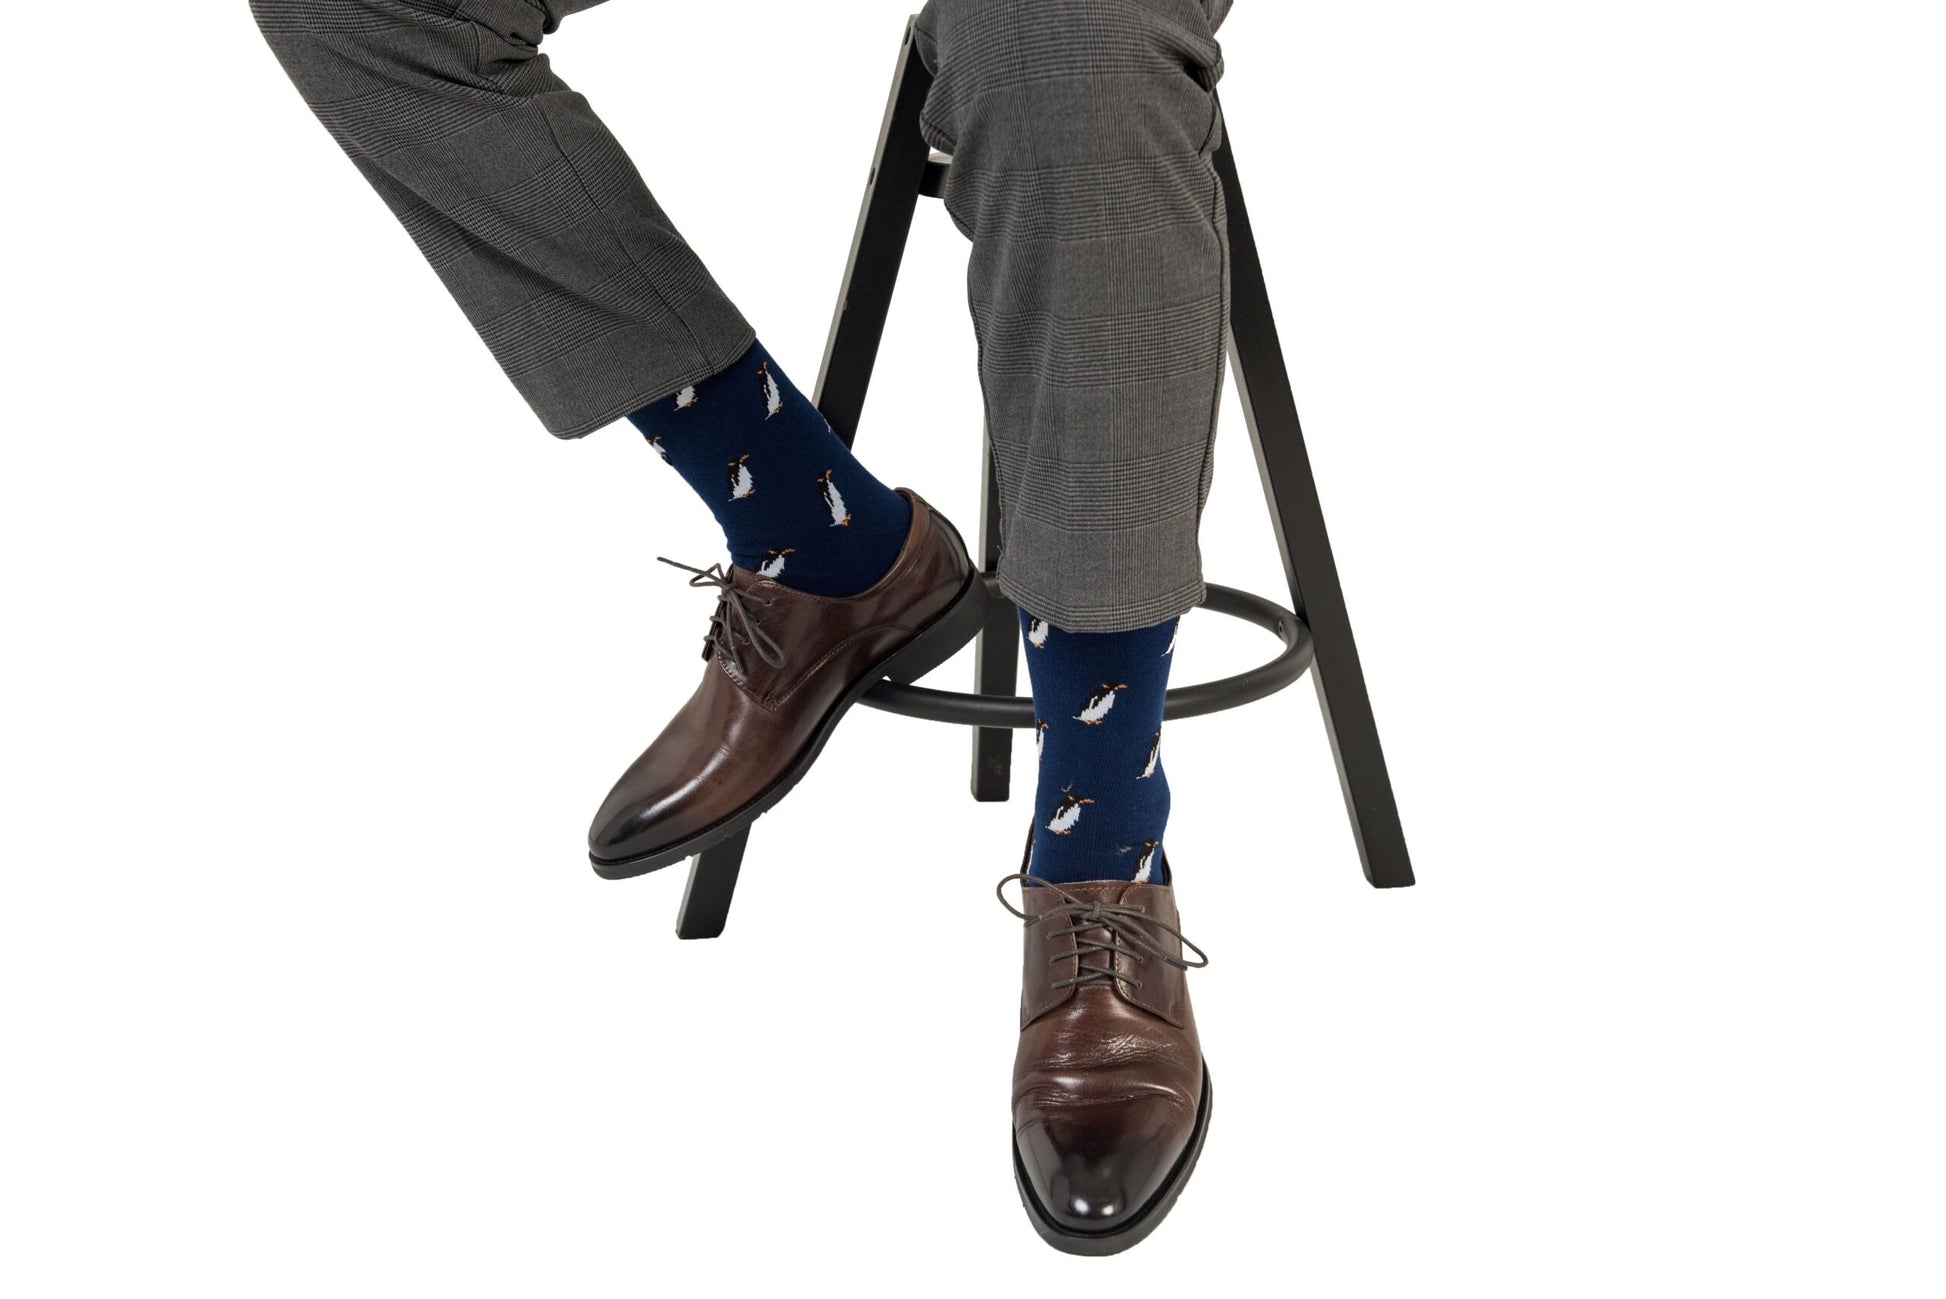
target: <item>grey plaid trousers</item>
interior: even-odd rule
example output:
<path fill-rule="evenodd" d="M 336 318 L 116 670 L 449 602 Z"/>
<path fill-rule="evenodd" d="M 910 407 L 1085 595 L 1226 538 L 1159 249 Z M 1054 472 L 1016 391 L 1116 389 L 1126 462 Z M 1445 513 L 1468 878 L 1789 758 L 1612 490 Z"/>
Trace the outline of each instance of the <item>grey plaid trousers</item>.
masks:
<path fill-rule="evenodd" d="M 1211 160 L 1223 129 L 1213 90 L 1223 68 L 1215 33 L 1231 0 L 928 0 L 919 22 L 920 54 L 936 78 L 921 118 L 929 144 L 953 155 L 944 205 L 972 245 L 967 281 L 1001 507 L 1000 587 L 1023 608 L 1070 631 L 1116 631 L 1155 624 L 1203 600 L 1198 528 L 1208 493 L 1230 297 L 1224 208 Z M 630 159 L 585 98 L 556 76 L 538 45 L 567 16 L 604 0 L 250 0 L 259 29 L 318 118 L 399 218 L 545 428 L 560 438 L 580 437 L 729 365 L 755 334 L 657 204 Z"/>

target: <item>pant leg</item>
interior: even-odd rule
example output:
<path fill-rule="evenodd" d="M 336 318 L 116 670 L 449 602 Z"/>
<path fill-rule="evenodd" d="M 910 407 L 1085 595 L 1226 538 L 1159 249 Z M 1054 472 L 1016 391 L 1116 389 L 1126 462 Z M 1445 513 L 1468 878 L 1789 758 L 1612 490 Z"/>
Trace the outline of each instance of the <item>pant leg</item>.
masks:
<path fill-rule="evenodd" d="M 1229 292 L 1224 200 L 1211 160 L 1222 134 L 1213 88 L 1222 71 L 1215 31 L 1229 0 L 928 0 L 919 23 L 920 55 L 935 76 L 921 127 L 931 145 L 954 156 L 943 200 L 971 244 L 968 287 L 999 492 L 1002 538 L 998 583 L 1023 608 L 1068 630 L 1107 632 L 1153 625 L 1199 604 L 1205 595 L 1197 533 L 1210 482 L 1211 448 L 1224 368 Z"/>
<path fill-rule="evenodd" d="M 749 346 L 754 334 L 655 201 L 623 149 L 584 98 L 554 74 L 538 43 L 564 16 L 601 0 L 251 0 L 251 10 L 269 44 L 316 115 L 405 226 L 515 386 L 552 434 L 579 437 L 725 367 Z"/>

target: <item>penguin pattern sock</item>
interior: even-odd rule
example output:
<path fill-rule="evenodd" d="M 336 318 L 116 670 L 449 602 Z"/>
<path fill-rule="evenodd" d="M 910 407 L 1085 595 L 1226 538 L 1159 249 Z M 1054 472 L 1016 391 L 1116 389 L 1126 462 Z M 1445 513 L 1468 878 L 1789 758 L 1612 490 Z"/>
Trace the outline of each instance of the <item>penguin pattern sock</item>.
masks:
<path fill-rule="evenodd" d="M 866 471 L 805 394 L 798 391 L 758 341 L 724 371 L 627 415 L 653 448 L 702 497 L 723 529 L 734 564 L 808 593 L 833 597 L 856 595 L 883 578 L 903 548 L 912 521 L 909 501 Z"/>
<path fill-rule="evenodd" d="M 1179 617 L 1147 628 L 1115 633 L 1077 633 L 1056 628 L 1023 610 L 1020 615 L 1036 718 L 1038 782 L 1026 873 L 1055 883 L 1115 880 L 1168 884 L 1160 847 L 1171 804 L 1160 755 L 1163 705 Z"/>

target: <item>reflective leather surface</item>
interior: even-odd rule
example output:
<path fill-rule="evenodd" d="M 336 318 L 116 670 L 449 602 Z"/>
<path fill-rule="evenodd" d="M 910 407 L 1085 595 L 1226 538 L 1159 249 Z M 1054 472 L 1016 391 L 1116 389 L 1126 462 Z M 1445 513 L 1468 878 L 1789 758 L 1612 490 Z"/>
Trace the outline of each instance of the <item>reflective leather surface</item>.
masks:
<path fill-rule="evenodd" d="M 785 663 L 775 667 L 746 643 L 735 657 L 717 648 L 695 692 L 617 782 L 592 820 L 589 851 L 600 860 L 636 857 L 674 845 L 737 812 L 785 775 L 816 738 L 832 708 L 873 666 L 910 640 L 914 632 L 950 605 L 974 570 L 959 536 L 915 492 L 899 489 L 912 503 L 912 525 L 904 547 L 885 577 L 863 593 L 842 599 L 809 595 L 737 567 L 729 570 L 758 627 L 784 651 Z"/>
<path fill-rule="evenodd" d="M 1183 971 L 1132 951 L 1088 951 L 1088 938 L 1109 943 L 1109 932 L 1063 917 L 1025 925 L 1021 1029 L 1014 1072 L 1013 1115 L 1016 1145 L 1028 1179 L 1047 1214 L 1070 1232 L 1112 1230 L 1154 1196 L 1191 1140 L 1203 1081 L 1202 1059 Z M 1107 881 L 1060 886 L 1082 901 L 1135 906 L 1173 928 L 1179 924 L 1172 887 Z M 1051 888 L 1027 887 L 1022 908 L 1035 919 L 1067 901 Z M 1083 965 L 1105 966 L 1140 982 L 1139 988 L 1124 980 L 1055 987 L 1086 972 Z M 1159 946 L 1180 956 L 1181 946 L 1166 934 L 1156 935 Z"/>

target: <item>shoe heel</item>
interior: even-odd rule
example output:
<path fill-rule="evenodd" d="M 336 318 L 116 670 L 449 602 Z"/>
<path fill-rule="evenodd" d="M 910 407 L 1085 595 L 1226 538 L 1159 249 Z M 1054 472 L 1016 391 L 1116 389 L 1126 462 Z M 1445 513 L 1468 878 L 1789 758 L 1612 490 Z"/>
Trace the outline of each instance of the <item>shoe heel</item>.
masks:
<path fill-rule="evenodd" d="M 912 683 L 944 663 L 979 635 L 985 623 L 989 597 L 983 577 L 975 571 L 970 576 L 966 587 L 951 606 L 931 622 L 903 649 L 885 664 L 883 672 L 885 678 L 902 685 Z"/>

